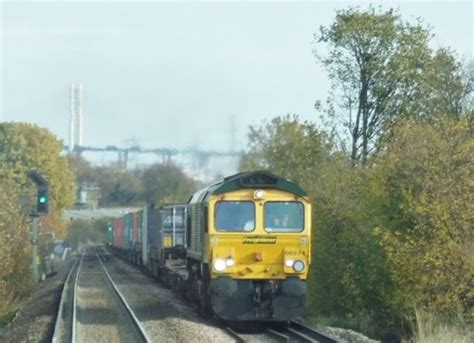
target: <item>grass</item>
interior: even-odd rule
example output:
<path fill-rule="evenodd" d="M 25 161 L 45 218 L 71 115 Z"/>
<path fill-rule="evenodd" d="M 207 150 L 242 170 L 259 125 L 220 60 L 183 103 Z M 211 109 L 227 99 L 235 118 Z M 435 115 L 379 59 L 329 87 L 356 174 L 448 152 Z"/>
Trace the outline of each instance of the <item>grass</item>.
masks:
<path fill-rule="evenodd" d="M 12 320 L 14 317 L 19 306 L 19 300 L 12 297 L 12 296 L 8 296 L 3 299 L 0 300 L 0 330 L 7 326 Z"/>
<path fill-rule="evenodd" d="M 8 325 L 14 317 L 16 312 L 17 311 L 12 311 L 10 312 L 0 313 L 0 329 L 2 329 Z"/>
<path fill-rule="evenodd" d="M 432 313 L 422 313 L 419 311 L 415 311 L 416 320 L 411 329 L 412 337 L 405 338 L 401 341 L 405 343 L 467 343 L 474 342 L 474 324 L 466 322 L 461 315 L 455 316 L 448 318 L 438 316 Z M 339 317 L 333 316 L 329 317 L 319 316 L 311 316 L 307 317 L 308 321 L 313 324 L 321 326 L 337 327 L 341 328 L 350 329 L 376 339 L 382 339 L 380 328 L 378 328 L 370 316 L 361 314 L 349 316 Z"/>
<path fill-rule="evenodd" d="M 468 323 L 460 316 L 454 318 L 442 319 L 431 313 L 426 314 L 416 311 L 416 326 L 414 329 L 415 334 L 414 335 L 413 340 L 407 340 L 416 343 L 436 343 L 440 342 L 453 343 L 463 343 L 474 342 L 474 329 L 473 325 Z"/>

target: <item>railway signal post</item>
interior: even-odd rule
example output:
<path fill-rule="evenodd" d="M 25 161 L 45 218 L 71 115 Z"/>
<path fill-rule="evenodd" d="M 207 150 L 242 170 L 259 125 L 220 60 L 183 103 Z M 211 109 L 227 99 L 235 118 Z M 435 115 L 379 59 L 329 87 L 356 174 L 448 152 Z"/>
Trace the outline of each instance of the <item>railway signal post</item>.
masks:
<path fill-rule="evenodd" d="M 37 221 L 38 217 L 42 216 L 47 214 L 49 209 L 49 186 L 48 182 L 44 179 L 42 175 L 36 171 L 30 171 L 28 174 L 28 178 L 34 182 L 37 188 L 36 206 L 30 214 L 31 219 L 32 217 L 32 241 L 31 239 L 32 247 L 32 276 L 35 284 L 38 280 L 37 249 L 38 241 L 38 225 Z"/>

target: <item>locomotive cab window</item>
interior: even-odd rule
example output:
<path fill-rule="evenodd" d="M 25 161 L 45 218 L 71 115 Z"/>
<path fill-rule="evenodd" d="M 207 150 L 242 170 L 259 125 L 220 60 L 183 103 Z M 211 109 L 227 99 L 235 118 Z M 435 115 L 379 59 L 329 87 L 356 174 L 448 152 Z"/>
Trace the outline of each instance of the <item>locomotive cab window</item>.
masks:
<path fill-rule="evenodd" d="M 300 202 L 291 201 L 289 202 L 266 202 L 264 206 L 264 213 L 265 221 L 264 219 L 265 230 L 269 232 L 301 232 L 304 228 L 304 205 Z"/>
<path fill-rule="evenodd" d="M 255 227 L 255 206 L 253 202 L 245 201 L 218 201 L 215 206 L 215 226 L 218 231 L 233 232 L 254 231 Z"/>

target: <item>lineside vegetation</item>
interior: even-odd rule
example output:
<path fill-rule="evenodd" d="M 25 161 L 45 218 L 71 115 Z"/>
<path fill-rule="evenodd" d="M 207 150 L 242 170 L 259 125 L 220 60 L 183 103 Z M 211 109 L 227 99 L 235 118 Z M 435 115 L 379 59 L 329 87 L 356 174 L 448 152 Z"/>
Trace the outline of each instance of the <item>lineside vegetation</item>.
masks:
<path fill-rule="evenodd" d="M 474 274 L 473 234 L 474 222 L 474 199 L 473 80 L 472 64 L 460 63 L 449 49 L 431 50 L 428 44 L 433 35 L 420 21 L 412 24 L 403 21 L 396 11 L 379 12 L 371 8 L 366 11 L 351 8 L 337 12 L 335 22 L 315 35 L 315 55 L 326 69 L 333 84 L 326 105 L 316 102 L 322 119 L 318 124 L 299 120 L 297 115 L 282 116 L 250 128 L 248 136 L 249 146 L 241 163 L 242 170 L 263 168 L 294 180 L 308 190 L 314 201 L 314 259 L 307 317 L 319 323 L 350 328 L 387 341 L 411 336 L 420 341 L 444 341 L 438 335 L 446 327 L 469 342 L 468 333 L 473 332 Z"/>
<path fill-rule="evenodd" d="M 62 219 L 62 210 L 71 207 L 73 203 L 75 186 L 73 176 L 64 157 L 60 155 L 62 148 L 62 143 L 51 133 L 46 129 L 31 124 L 21 123 L 0 123 L 0 204 L 0 269 L 0 323 L 3 317 L 8 319 L 14 311 L 17 300 L 28 294 L 32 287 L 31 276 L 31 247 L 30 226 L 27 214 L 31 213 L 34 196 L 35 187 L 27 178 L 27 173 L 32 170 L 40 172 L 50 183 L 50 214 L 39 219 L 40 237 L 53 233 L 58 236 L 64 235 L 66 228 L 66 224 Z"/>

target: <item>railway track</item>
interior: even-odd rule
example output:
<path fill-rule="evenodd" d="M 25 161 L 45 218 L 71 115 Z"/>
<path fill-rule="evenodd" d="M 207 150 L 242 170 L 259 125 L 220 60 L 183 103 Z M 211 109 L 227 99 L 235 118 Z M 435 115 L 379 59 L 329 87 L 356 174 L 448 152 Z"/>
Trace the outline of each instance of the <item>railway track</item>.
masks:
<path fill-rule="evenodd" d="M 62 293 L 53 338 L 53 343 L 64 342 L 119 341 L 150 342 L 149 337 L 112 279 L 104 264 L 105 259 L 97 249 L 90 249 L 76 261 L 69 271 Z M 296 321 L 292 321 L 283 327 L 276 327 L 264 325 L 253 326 L 251 332 L 245 332 L 223 325 L 222 329 L 237 342 L 325 342 L 337 342 L 335 340 L 310 327 Z"/>
<path fill-rule="evenodd" d="M 104 342 L 111 341 L 150 342 L 149 338 L 132 310 L 108 273 L 96 249 L 89 249 L 73 267 L 69 273 L 63 290 L 53 337 L 53 342 L 85 342 L 100 341 Z"/>
<path fill-rule="evenodd" d="M 240 334 L 233 329 L 234 328 L 229 327 L 225 327 L 225 329 L 226 333 L 230 335 L 230 336 L 234 338 L 236 343 L 245 343 L 246 341 L 245 337 Z"/>
<path fill-rule="evenodd" d="M 267 334 L 272 337 L 276 340 L 280 342 L 307 342 L 330 343 L 337 343 L 336 340 L 324 334 L 318 330 L 299 322 L 295 321 L 290 321 L 288 325 L 284 327 L 279 329 L 271 328 L 267 328 Z"/>
<path fill-rule="evenodd" d="M 318 330 L 299 322 L 295 321 L 291 321 L 289 326 L 286 329 L 290 332 L 296 335 L 301 339 L 305 340 L 307 342 L 334 343 L 338 342 L 336 340 L 324 334 Z"/>
<path fill-rule="evenodd" d="M 71 341 L 72 334 L 73 312 L 74 305 L 73 302 L 74 298 L 73 294 L 76 282 L 77 269 L 80 264 L 82 260 L 82 255 L 80 260 L 76 260 L 73 265 L 70 269 L 66 278 L 61 294 L 60 304 L 58 309 L 52 342 L 55 343 L 63 342 L 67 342 Z"/>
<path fill-rule="evenodd" d="M 305 343 L 309 342 L 316 343 L 336 343 L 336 340 L 311 327 L 296 321 L 291 321 L 283 326 L 275 326 L 275 324 L 259 324 L 244 326 L 239 328 L 231 327 L 224 325 L 222 326 L 225 331 L 239 343 L 250 342 L 284 342 L 286 343 L 301 342 Z"/>

